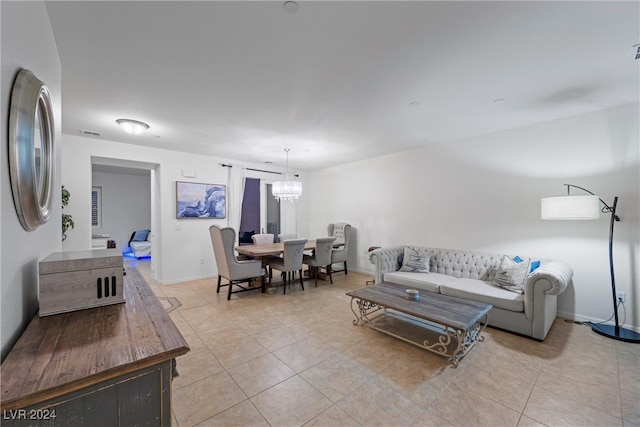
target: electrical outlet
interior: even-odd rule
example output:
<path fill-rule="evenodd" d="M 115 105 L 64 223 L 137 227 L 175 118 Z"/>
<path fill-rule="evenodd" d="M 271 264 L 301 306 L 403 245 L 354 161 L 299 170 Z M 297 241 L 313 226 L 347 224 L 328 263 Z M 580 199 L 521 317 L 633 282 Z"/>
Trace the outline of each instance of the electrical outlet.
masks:
<path fill-rule="evenodd" d="M 204 264 L 205 262 L 204 258 L 201 258 L 200 260 L 200 264 Z"/>
<path fill-rule="evenodd" d="M 623 303 L 625 302 L 625 298 L 626 294 L 625 292 L 617 292 L 617 301 Z"/>

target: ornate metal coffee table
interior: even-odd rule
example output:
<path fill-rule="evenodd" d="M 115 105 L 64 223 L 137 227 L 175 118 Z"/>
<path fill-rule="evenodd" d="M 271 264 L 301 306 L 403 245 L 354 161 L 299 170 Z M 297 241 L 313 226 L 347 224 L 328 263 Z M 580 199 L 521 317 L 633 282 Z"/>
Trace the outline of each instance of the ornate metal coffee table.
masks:
<path fill-rule="evenodd" d="M 492 305 L 425 291 L 420 292 L 419 300 L 409 300 L 406 296 L 406 286 L 385 282 L 352 291 L 345 294 L 352 297 L 351 308 L 356 317 L 354 325 L 361 324 L 390 335 L 449 358 L 451 365 L 457 367 L 461 358 L 479 341 L 483 340 L 481 333 L 487 323 L 488 315 Z M 354 302 L 358 308 L 354 310 Z"/>

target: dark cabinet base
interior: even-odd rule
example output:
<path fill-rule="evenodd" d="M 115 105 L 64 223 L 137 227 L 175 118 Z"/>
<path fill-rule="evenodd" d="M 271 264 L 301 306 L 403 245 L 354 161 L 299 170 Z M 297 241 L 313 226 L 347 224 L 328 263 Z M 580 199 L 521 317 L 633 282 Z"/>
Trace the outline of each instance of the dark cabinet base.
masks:
<path fill-rule="evenodd" d="M 159 364 L 106 381 L 91 386 L 27 408 L 3 412 L 1 425 L 8 427 L 67 427 L 164 426 L 169 427 L 171 423 L 171 385 L 172 359 Z"/>

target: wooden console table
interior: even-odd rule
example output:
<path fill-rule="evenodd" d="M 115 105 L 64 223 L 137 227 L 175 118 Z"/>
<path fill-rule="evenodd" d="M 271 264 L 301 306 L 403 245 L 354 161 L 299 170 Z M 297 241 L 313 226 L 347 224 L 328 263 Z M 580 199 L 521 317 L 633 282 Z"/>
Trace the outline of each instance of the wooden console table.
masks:
<path fill-rule="evenodd" d="M 138 425 L 171 426 L 171 384 L 173 359 L 188 352 L 188 344 L 138 271 L 129 268 L 124 280 L 125 303 L 99 307 L 40 318 L 36 315 L 0 367 L 2 426 L 129 426 Z"/>

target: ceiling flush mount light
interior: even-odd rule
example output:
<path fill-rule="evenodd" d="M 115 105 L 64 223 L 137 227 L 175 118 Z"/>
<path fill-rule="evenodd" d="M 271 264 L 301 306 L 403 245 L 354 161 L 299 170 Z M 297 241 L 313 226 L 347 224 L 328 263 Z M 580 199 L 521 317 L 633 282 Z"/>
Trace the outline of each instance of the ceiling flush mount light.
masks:
<path fill-rule="evenodd" d="M 621 221 L 616 212 L 618 197 L 614 197 L 612 207 L 592 192 L 581 187 L 569 184 L 564 184 L 567 188 L 567 196 L 545 198 L 541 199 L 541 218 L 547 220 L 579 220 L 598 219 L 601 213 L 611 213 L 609 240 L 609 258 L 611 289 L 615 324 L 591 323 L 592 330 L 601 335 L 618 340 L 633 343 L 640 343 L 640 333 L 620 327 L 618 313 L 618 303 L 615 282 L 613 259 L 613 234 L 615 221 Z M 590 195 L 570 195 L 570 188 L 578 188 Z M 602 202 L 603 207 L 599 209 Z"/>
<path fill-rule="evenodd" d="M 284 10 L 289 13 L 295 13 L 298 9 L 298 3 L 294 1 L 286 1 L 285 3 L 284 1 L 283 8 Z"/>
<path fill-rule="evenodd" d="M 137 135 L 142 133 L 149 129 L 149 125 L 143 122 L 138 121 L 129 119 L 117 119 L 116 121 L 121 127 L 124 131 L 128 133 L 133 135 Z"/>
<path fill-rule="evenodd" d="M 273 182 L 272 187 L 272 193 L 275 198 L 279 201 L 283 200 L 290 201 L 297 201 L 302 193 L 302 183 L 298 181 L 291 181 L 287 180 L 288 172 L 288 153 L 291 149 L 285 148 L 286 156 L 286 170 L 284 174 L 284 181 L 279 181 Z"/>

